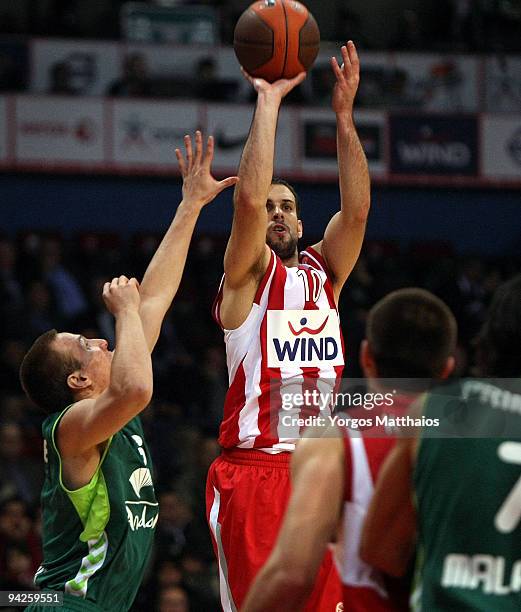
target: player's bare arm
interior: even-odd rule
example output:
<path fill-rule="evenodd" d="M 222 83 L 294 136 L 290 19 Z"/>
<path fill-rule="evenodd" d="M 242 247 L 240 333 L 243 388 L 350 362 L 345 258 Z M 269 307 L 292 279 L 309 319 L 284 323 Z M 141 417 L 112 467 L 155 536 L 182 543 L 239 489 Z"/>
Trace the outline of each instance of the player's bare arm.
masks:
<path fill-rule="evenodd" d="M 337 300 L 343 285 L 353 268 L 359 256 L 364 236 L 370 205 L 370 180 L 367 161 L 353 121 L 353 105 L 358 87 L 360 75 L 360 63 L 354 43 L 350 41 L 341 48 L 343 64 L 339 66 L 336 57 L 331 58 L 331 66 L 336 78 L 332 100 L 332 107 L 336 115 L 337 131 L 337 148 L 341 210 L 335 214 L 327 226 L 323 240 L 313 248 L 321 252 L 333 277 L 335 296 Z"/>
<path fill-rule="evenodd" d="M 237 328 L 246 318 L 251 309 L 257 287 L 268 266 L 270 254 L 269 249 L 266 245 L 266 202 L 273 175 L 274 152 L 277 121 L 280 105 L 283 98 L 306 77 L 304 72 L 292 79 L 281 79 L 271 84 L 261 78 L 253 78 L 244 73 L 255 89 L 258 95 L 256 107 L 248 138 L 243 151 L 238 173 L 240 180 L 235 189 L 234 196 L 234 213 L 231 233 L 224 259 L 225 282 L 222 302 L 220 308 L 220 317 L 225 328 L 232 329 Z"/>
<path fill-rule="evenodd" d="M 412 475 L 416 438 L 401 438 L 388 456 L 379 475 L 372 500 L 368 510 L 361 539 L 360 556 L 365 562 L 390 575 L 398 577 L 404 575 L 413 553 L 416 540 L 416 514 L 412 498 Z"/>
<path fill-rule="evenodd" d="M 331 437 L 318 437 L 324 434 L 324 428 L 316 431 L 308 431 L 305 438 L 298 443 L 292 462 L 292 493 L 280 532 L 274 550 L 257 577 L 249 592 L 242 612 L 253 612 L 299 610 L 304 606 L 314 584 L 315 578 L 329 542 L 333 539 L 339 522 L 344 489 L 344 452 L 342 438 L 336 430 Z"/>
<path fill-rule="evenodd" d="M 153 381 L 151 360 L 139 313 L 140 299 L 137 279 L 122 276 L 104 284 L 103 296 L 107 309 L 115 316 L 116 332 L 116 347 L 112 358 L 109 385 L 98 397 L 79 400 L 66 412 L 59 424 L 57 432 L 57 444 L 61 456 L 64 481 L 69 488 L 78 488 L 90 481 L 99 462 L 101 445 L 146 407 L 152 396 Z M 83 388 L 87 394 L 93 383 L 82 370 L 77 370 L 69 375 L 69 383 L 80 395 Z"/>
<path fill-rule="evenodd" d="M 189 246 L 197 220 L 203 207 L 214 199 L 221 191 L 237 182 L 237 177 L 231 177 L 218 181 L 211 175 L 211 168 L 214 152 L 214 141 L 212 135 L 208 138 L 205 152 L 203 148 L 203 139 L 200 131 L 195 132 L 195 152 L 193 149 L 191 136 L 184 136 L 185 156 L 180 149 L 176 149 L 176 155 L 183 182 L 182 192 L 183 196 L 172 222 L 147 269 L 140 287 L 141 303 L 139 310 L 148 347 L 151 352 L 157 341 L 163 320 L 178 290 L 186 261 Z"/>

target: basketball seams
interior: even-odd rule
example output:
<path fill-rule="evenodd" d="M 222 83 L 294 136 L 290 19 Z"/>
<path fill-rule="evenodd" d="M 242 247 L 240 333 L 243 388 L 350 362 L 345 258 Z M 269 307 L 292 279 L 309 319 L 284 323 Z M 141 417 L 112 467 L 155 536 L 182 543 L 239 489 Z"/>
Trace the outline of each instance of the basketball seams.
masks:
<path fill-rule="evenodd" d="M 288 21 L 288 15 L 286 9 L 286 0 L 281 0 L 282 7 L 284 12 L 285 38 L 284 62 L 282 67 L 281 76 L 284 76 L 286 68 L 288 53 L 289 42 Z"/>
<path fill-rule="evenodd" d="M 252 43 L 249 40 L 242 37 L 238 37 L 234 32 L 234 41 L 243 43 L 258 44 L 264 46 L 269 44 L 273 45 L 274 41 L 274 34 L 273 30 L 267 22 L 262 18 L 260 14 L 252 10 L 248 12 L 248 18 L 254 18 L 257 24 L 261 26 L 271 37 L 271 43 L 263 43 L 256 40 Z"/>

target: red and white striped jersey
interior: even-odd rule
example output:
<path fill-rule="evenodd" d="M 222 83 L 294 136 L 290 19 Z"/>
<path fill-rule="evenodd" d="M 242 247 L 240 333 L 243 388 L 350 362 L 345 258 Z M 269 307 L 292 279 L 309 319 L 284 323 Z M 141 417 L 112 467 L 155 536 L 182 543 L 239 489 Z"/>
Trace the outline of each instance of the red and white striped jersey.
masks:
<path fill-rule="evenodd" d="M 241 326 L 233 330 L 224 330 L 229 380 L 229 388 L 225 401 L 223 421 L 220 430 L 219 443 L 224 448 L 258 449 L 270 453 L 293 450 L 300 431 L 299 417 L 308 416 L 319 409 L 305 400 L 313 390 L 320 395 L 323 405 L 334 390 L 344 365 L 343 342 L 332 286 L 323 258 L 312 248 L 301 253 L 298 267 L 286 267 L 273 251 L 265 274 L 258 288 L 251 311 Z M 213 308 L 214 319 L 222 326 L 219 314 L 223 288 L 224 277 Z M 323 408 L 328 411 L 332 408 L 328 405 Z"/>
<path fill-rule="evenodd" d="M 343 426 L 345 479 L 344 505 L 340 532 L 335 549 L 335 559 L 340 577 L 344 586 L 344 612 L 395 612 L 408 609 L 407 603 L 408 585 L 405 580 L 385 578 L 383 574 L 361 560 L 358 554 L 363 525 L 374 490 L 374 485 L 385 459 L 397 441 L 392 434 L 382 438 L 385 432 L 383 428 L 374 427 L 361 433 Z M 395 396 L 393 408 L 387 411 L 396 416 L 404 416 L 414 398 Z"/>
<path fill-rule="evenodd" d="M 392 438 L 377 438 L 351 437 L 350 432 L 346 427 L 344 433 L 345 464 L 346 474 L 346 490 L 340 536 L 335 547 L 335 558 L 339 574 L 344 587 L 344 610 L 351 612 L 380 612 L 396 610 L 388 594 L 383 576 L 380 572 L 361 560 L 358 553 L 363 525 L 369 504 L 373 494 L 375 480 L 385 457 L 395 443 Z"/>

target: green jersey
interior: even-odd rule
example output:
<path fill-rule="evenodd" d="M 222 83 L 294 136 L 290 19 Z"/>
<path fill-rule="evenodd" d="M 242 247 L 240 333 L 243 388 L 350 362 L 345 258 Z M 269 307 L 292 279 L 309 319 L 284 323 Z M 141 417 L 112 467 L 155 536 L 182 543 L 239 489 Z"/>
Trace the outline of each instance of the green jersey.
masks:
<path fill-rule="evenodd" d="M 427 612 L 448 611 L 519 612 L 521 608 L 521 399 L 519 380 L 514 388 L 496 384 L 492 381 L 465 380 L 427 398 L 424 415 L 428 418 L 441 418 L 441 433 L 453 437 L 429 437 L 425 432 L 420 441 L 414 476 L 417 507 L 419 547 L 418 582 L 412 601 L 416 609 Z"/>
<path fill-rule="evenodd" d="M 41 588 L 63 591 L 67 600 L 75 602 L 70 609 L 87 610 L 127 611 L 131 606 L 141 582 L 151 549 L 154 531 L 158 518 L 158 507 L 151 475 L 151 458 L 145 443 L 140 419 L 136 417 L 108 441 L 97 470 L 89 483 L 77 490 L 68 490 L 62 480 L 61 461 L 56 442 L 56 428 L 66 410 L 47 417 L 43 425 L 45 472 L 45 482 L 42 490 L 43 526 L 42 530 L 43 550 L 43 561 L 35 576 L 35 584 Z"/>

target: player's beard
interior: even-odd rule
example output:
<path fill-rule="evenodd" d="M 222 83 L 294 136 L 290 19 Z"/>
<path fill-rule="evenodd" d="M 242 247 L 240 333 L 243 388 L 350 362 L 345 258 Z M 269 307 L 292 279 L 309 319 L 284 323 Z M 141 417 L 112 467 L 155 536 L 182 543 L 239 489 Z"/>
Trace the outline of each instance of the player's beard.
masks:
<path fill-rule="evenodd" d="M 266 241 L 268 245 L 276 254 L 283 261 L 287 260 L 293 257 L 297 249 L 298 239 L 292 235 L 288 231 L 288 240 L 281 241 L 278 239 L 273 240 L 269 234 Z"/>

